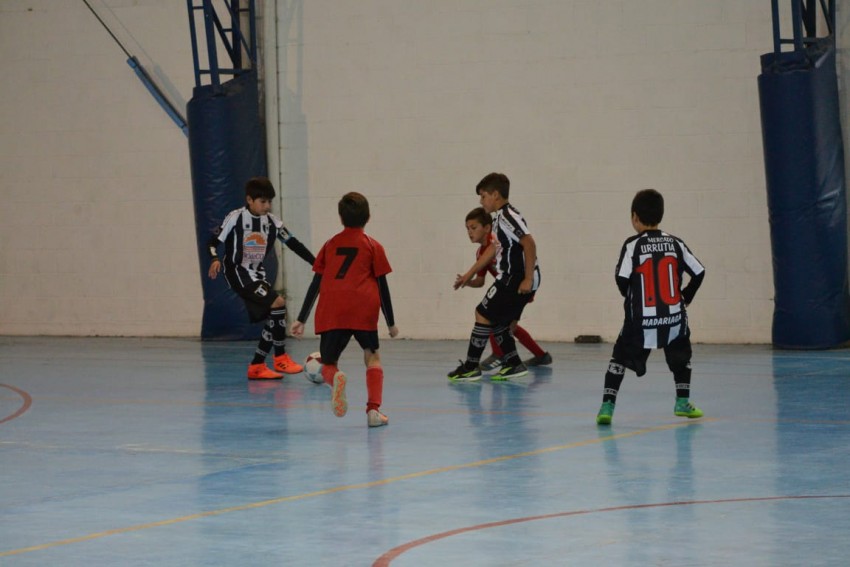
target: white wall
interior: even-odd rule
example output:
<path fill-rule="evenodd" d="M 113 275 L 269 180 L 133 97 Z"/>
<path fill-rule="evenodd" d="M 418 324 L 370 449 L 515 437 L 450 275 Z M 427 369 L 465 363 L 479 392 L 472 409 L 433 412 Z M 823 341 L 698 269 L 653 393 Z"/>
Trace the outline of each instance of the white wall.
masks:
<path fill-rule="evenodd" d="M 277 70 L 284 219 L 316 247 L 339 228 L 334 205 L 342 193 L 356 189 L 371 198 L 373 219 L 366 229 L 386 245 L 394 270 L 390 283 L 402 335 L 420 338 L 466 338 L 481 290 L 452 291 L 454 276 L 472 264 L 474 249 L 465 236 L 464 215 L 478 204 L 473 187 L 488 171 L 503 171 L 512 179 L 512 202 L 525 214 L 537 242 L 544 282 L 536 300 L 527 310 L 524 321 L 537 339 L 570 341 L 578 334 L 599 334 L 613 340 L 622 319 L 622 304 L 613 281 L 613 266 L 623 239 L 630 235 L 629 206 L 635 190 L 654 186 L 667 197 L 667 213 L 662 227 L 684 238 L 708 268 L 706 281 L 691 310 L 696 342 L 769 342 L 772 310 L 772 281 L 756 77 L 760 72 L 759 55 L 773 49 L 769 3 L 732 0 L 525 0 L 453 0 L 449 1 L 363 0 L 356 2 L 278 0 Z M 293 302 L 299 305 L 309 279 L 309 270 L 290 258 L 287 283 Z"/>
<path fill-rule="evenodd" d="M 265 0 L 278 21 L 266 20 L 273 64 L 266 67 L 274 111 L 269 139 L 280 147 L 271 155 L 285 223 L 315 250 L 339 228 L 335 203 L 344 191 L 360 190 L 370 198 L 374 216 L 367 230 L 386 245 L 395 271 L 389 280 L 403 337 L 466 338 L 481 290 L 451 291 L 454 275 L 472 264 L 474 248 L 466 239 L 462 218 L 477 204 L 473 185 L 494 169 L 511 176 L 514 204 L 526 215 L 538 244 L 544 281 L 537 299 L 526 311 L 526 326 L 541 340 L 572 340 L 575 335 L 593 333 L 612 339 L 620 324 L 621 306 L 611 273 L 620 244 L 629 234 L 628 205 L 636 189 L 653 186 L 667 195 L 666 229 L 683 237 L 709 269 L 705 284 L 691 310 L 696 342 L 769 342 L 772 307 L 772 283 L 756 79 L 760 54 L 772 49 L 769 3 L 706 0 Z M 132 74 L 123 54 L 83 4 L 76 0 L 4 0 L 0 5 L 0 198 L 0 334 L 198 335 L 202 304 L 196 253 L 186 139 Z M 164 76 L 186 102 L 194 82 L 185 2 L 170 0 L 101 0 Z M 297 310 L 310 277 L 309 267 L 289 253 L 285 262 L 291 311 Z"/>
<path fill-rule="evenodd" d="M 3 0 L 0 4 L 0 186 L 0 334 L 93 335 L 198 335 L 200 326 L 201 299 L 186 138 L 145 89 L 126 62 L 127 57 L 80 0 Z M 93 0 L 91 5 L 111 9 L 104 15 L 124 23 L 117 31 L 130 43 L 134 38 L 145 51 L 133 53 L 148 64 L 150 72 L 171 78 L 187 101 L 194 83 L 185 1 Z"/>

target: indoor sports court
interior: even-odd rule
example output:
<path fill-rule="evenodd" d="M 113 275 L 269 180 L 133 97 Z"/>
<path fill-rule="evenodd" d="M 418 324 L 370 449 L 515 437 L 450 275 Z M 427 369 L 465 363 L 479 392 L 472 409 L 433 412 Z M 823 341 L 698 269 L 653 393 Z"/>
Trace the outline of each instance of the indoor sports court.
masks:
<path fill-rule="evenodd" d="M 363 371 L 350 371 L 349 414 L 337 419 L 330 411 L 330 390 L 294 374 L 279 382 L 232 380 L 242 369 L 238 356 L 253 347 L 250 343 L 202 343 L 188 339 L 5 338 L 1 341 L 0 419 L 3 466 L 0 565 L 325 565 L 329 566 L 520 565 L 839 565 L 850 551 L 850 474 L 847 469 L 850 425 L 846 351 L 810 352 L 774 351 L 765 346 L 697 346 L 694 358 L 694 399 L 707 414 L 696 421 L 672 416 L 672 378 L 656 352 L 644 377 L 627 376 L 613 425 L 599 426 L 594 422 L 609 345 L 547 344 L 555 363 L 510 382 L 451 383 L 443 377 L 462 345 L 459 341 L 393 341 L 385 346 L 387 428 L 365 427 Z M 300 359 L 313 347 L 307 339 L 293 346 Z M 341 363 L 354 370 L 361 362 L 354 353 Z"/>
<path fill-rule="evenodd" d="M 1 0 L 0 5 L 0 347 L 0 567 L 55 566 L 517 567 L 522 566 L 844 566 L 850 553 L 850 266 L 846 195 L 850 141 L 850 0 Z M 284 347 L 295 367 L 320 350 L 316 310 L 308 314 L 302 338 L 282 337 L 321 287 L 313 287 L 326 247 L 345 225 L 339 202 L 353 191 L 369 199 L 364 234 L 381 244 L 380 308 L 392 297 L 395 324 L 378 318 L 383 404 L 366 418 L 367 384 L 380 383 L 353 339 L 338 361 L 347 378 L 347 414 L 339 418 L 340 393 L 297 372 L 272 380 Z M 658 349 L 641 377 L 611 358 L 625 311 L 661 344 L 688 329 L 694 357 L 677 359 L 676 381 Z M 504 273 L 520 277 L 522 331 L 476 320 L 477 307 Z M 475 377 L 491 337 L 517 336 L 520 360 L 539 356 L 518 333 L 550 354 L 552 363 Z M 650 230 L 670 231 L 679 251 L 649 250 L 638 266 L 625 261 L 626 240 Z M 647 189 L 663 194 L 663 219 L 647 223 L 629 204 Z M 493 175 L 510 178 L 510 193 L 479 192 L 478 180 Z M 251 287 L 232 277 L 248 248 Z M 487 241 L 494 243 L 494 263 L 473 271 Z M 252 196 L 246 182 L 257 178 L 276 191 Z M 463 274 L 485 280 L 481 288 L 456 287 Z M 690 399 L 703 417 L 674 416 Z M 477 228 L 463 221 L 489 198 Z M 679 272 L 681 245 L 687 240 L 689 270 Z M 339 279 L 358 257 L 348 246 Z M 260 290 L 268 301 L 248 302 L 245 291 Z M 501 292 L 497 301 L 514 309 L 518 298 Z M 536 267 L 528 272 L 532 235 Z M 608 386 L 625 371 L 619 391 Z"/>

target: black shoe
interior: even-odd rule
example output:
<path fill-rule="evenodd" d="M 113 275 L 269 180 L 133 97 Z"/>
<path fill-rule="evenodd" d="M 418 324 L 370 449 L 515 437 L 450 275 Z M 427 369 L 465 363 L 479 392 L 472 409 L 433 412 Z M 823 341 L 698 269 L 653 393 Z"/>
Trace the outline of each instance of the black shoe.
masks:
<path fill-rule="evenodd" d="M 461 361 L 460 365 L 453 371 L 447 374 L 449 380 L 457 382 L 471 382 L 480 380 L 482 373 L 476 364 L 470 368 L 466 363 Z"/>
<path fill-rule="evenodd" d="M 524 361 L 524 364 L 529 367 L 538 366 L 544 366 L 552 364 L 552 358 L 550 353 L 546 352 L 540 356 L 534 356 Z"/>
<path fill-rule="evenodd" d="M 488 372 L 498 370 L 503 364 L 501 359 L 491 354 L 486 358 L 479 363 L 479 369 L 484 372 Z"/>
<path fill-rule="evenodd" d="M 498 372 L 491 376 L 491 380 L 498 381 L 504 381 L 510 379 L 524 376 L 528 374 L 528 370 L 524 363 L 520 362 L 515 366 L 504 365 Z"/>

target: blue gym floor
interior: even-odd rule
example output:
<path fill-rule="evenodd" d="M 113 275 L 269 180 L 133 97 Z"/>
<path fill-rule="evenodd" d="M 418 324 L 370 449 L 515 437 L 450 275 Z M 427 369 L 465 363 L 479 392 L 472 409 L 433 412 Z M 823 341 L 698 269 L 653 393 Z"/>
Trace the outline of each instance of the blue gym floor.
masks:
<path fill-rule="evenodd" d="M 768 346 L 695 345 L 692 399 L 707 415 L 700 420 L 673 417 L 674 385 L 660 352 L 652 354 L 647 376 L 626 375 L 612 426 L 594 424 L 611 345 L 546 344 L 555 364 L 509 383 L 451 384 L 444 377 L 466 350 L 464 341 L 381 341 L 386 374 L 383 411 L 391 418 L 388 428 L 367 429 L 365 414 L 365 374 L 360 350 L 352 343 L 340 363 L 349 376 L 349 414 L 340 420 L 330 413 L 330 390 L 295 374 L 280 382 L 247 382 L 244 374 L 254 343 L 203 343 L 191 339 L 0 338 L 0 566 L 154 565 L 158 566 L 554 566 L 847 565 L 850 544 L 850 351 L 774 351 Z M 315 338 L 288 342 L 297 361 L 318 348 Z"/>

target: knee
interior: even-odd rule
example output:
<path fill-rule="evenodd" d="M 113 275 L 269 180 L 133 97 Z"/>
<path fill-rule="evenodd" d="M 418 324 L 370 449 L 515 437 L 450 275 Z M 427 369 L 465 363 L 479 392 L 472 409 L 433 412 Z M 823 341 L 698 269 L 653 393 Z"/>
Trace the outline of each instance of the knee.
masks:
<path fill-rule="evenodd" d="M 625 365 L 621 362 L 613 358 L 609 362 L 607 372 L 614 375 L 623 376 L 625 373 Z"/>
<path fill-rule="evenodd" d="M 690 369 L 690 356 L 683 353 L 675 353 L 667 356 L 667 363 L 670 370 L 674 373 L 685 371 Z"/>
<path fill-rule="evenodd" d="M 489 325 L 491 324 L 490 320 L 485 317 L 479 313 L 476 309 L 475 314 L 475 319 L 476 323 L 485 324 L 485 325 Z"/>
<path fill-rule="evenodd" d="M 271 308 L 280 308 L 285 306 L 285 298 L 282 296 L 278 296 L 274 301 L 271 306 Z"/>
<path fill-rule="evenodd" d="M 381 363 L 380 354 L 376 351 L 366 349 L 364 352 L 364 361 L 367 368 L 381 367 Z"/>

